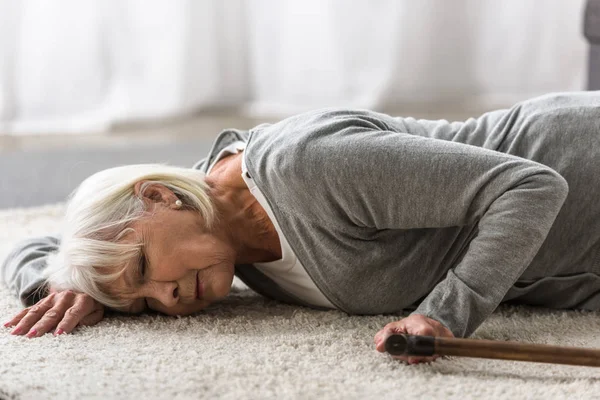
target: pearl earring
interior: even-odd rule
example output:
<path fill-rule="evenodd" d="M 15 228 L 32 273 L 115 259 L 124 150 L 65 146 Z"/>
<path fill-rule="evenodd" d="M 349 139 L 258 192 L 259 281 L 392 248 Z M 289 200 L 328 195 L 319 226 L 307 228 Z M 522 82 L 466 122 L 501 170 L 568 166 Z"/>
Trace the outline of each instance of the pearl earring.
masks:
<path fill-rule="evenodd" d="M 179 200 L 176 200 L 175 204 L 176 208 L 180 208 L 182 205 L 182 201 L 178 199 Z"/>

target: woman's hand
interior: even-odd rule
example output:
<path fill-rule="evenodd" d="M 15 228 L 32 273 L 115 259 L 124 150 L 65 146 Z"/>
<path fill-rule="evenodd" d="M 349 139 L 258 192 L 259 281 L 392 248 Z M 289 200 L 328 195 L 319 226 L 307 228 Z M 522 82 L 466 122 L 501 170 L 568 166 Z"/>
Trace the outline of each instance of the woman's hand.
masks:
<path fill-rule="evenodd" d="M 418 314 L 414 314 L 399 321 L 393 322 L 388 324 L 376 334 L 374 339 L 377 351 L 381 352 L 385 352 L 385 341 L 391 334 L 403 334 L 428 336 L 449 337 L 454 337 L 453 333 L 438 321 L 429 318 L 423 315 Z M 416 364 L 422 362 L 430 362 L 436 360 L 439 356 L 435 355 L 430 357 L 420 356 L 394 356 L 392 357 L 409 363 L 410 364 Z"/>
<path fill-rule="evenodd" d="M 69 290 L 63 291 L 56 291 L 51 289 L 50 294 L 35 305 L 24 309 L 3 326 L 10 327 L 16 325 L 16 327 L 11 333 L 17 335 L 25 334 L 29 338 L 41 336 L 57 327 L 54 335 L 65 333 L 70 333 L 77 325 L 94 325 L 103 319 L 104 311 L 104 306 L 96 301 L 91 297 L 85 294 Z"/>

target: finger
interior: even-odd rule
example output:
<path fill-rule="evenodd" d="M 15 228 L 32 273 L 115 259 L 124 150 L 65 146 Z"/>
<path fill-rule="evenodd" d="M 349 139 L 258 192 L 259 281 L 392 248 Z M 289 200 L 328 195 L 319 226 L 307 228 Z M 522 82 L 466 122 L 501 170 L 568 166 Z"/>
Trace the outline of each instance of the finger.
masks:
<path fill-rule="evenodd" d="M 384 327 L 380 332 L 381 332 L 383 336 L 388 335 L 391 333 L 400 333 L 404 331 L 406 327 L 405 321 L 403 320 L 399 320 L 401 321 L 396 321 L 388 323 Z"/>
<path fill-rule="evenodd" d="M 426 356 L 428 357 L 422 356 L 392 356 L 392 358 L 405 362 L 407 364 L 411 365 L 421 363 L 428 363 L 434 361 L 432 357 Z"/>
<path fill-rule="evenodd" d="M 4 323 L 4 327 L 10 327 L 17 324 L 27 313 L 28 312 L 28 308 L 21 310 L 19 313 L 9 320 Z"/>
<path fill-rule="evenodd" d="M 84 317 L 79 323 L 79 325 L 91 326 L 96 324 L 102 320 L 104 315 L 104 307 L 100 305 L 97 309 L 90 314 Z"/>
<path fill-rule="evenodd" d="M 397 356 L 390 356 L 394 359 L 408 363 L 408 356 L 404 355 L 401 355 Z"/>
<path fill-rule="evenodd" d="M 391 335 L 396 334 L 406 333 L 406 329 L 404 324 L 402 321 L 398 321 L 386 325 L 380 332 L 378 332 L 379 336 L 379 340 L 376 344 L 376 350 L 380 352 L 385 352 L 385 343 Z"/>
<path fill-rule="evenodd" d="M 382 329 L 376 333 L 374 337 L 374 342 L 378 351 L 382 352 L 382 347 L 381 343 L 383 343 L 384 345 L 385 341 L 383 340 L 385 331 L 386 330 Z"/>
<path fill-rule="evenodd" d="M 71 290 L 68 290 L 56 293 L 56 299 L 54 300 L 52 308 L 47 310 L 31 327 L 27 335 L 30 338 L 42 336 L 42 335 L 55 328 L 64 317 L 65 313 L 73 304 L 79 295 Z"/>
<path fill-rule="evenodd" d="M 408 364 L 411 365 L 428 362 L 431 362 L 430 357 L 413 356 L 409 356 L 411 357 L 408 357 Z"/>
<path fill-rule="evenodd" d="M 59 323 L 55 332 L 55 335 L 72 332 L 75 327 L 79 324 L 82 319 L 94 312 L 95 301 L 89 296 L 82 295 L 77 297 L 74 304 L 66 311 L 62 319 Z"/>
<path fill-rule="evenodd" d="M 386 325 L 375 334 L 375 339 L 376 341 L 381 340 L 382 336 L 383 337 L 387 330 L 390 330 L 392 326 L 392 324 L 397 324 L 399 321 L 393 323 L 389 323 Z"/>
<path fill-rule="evenodd" d="M 392 358 L 402 361 L 408 364 L 427 363 L 429 363 L 435 361 L 435 360 L 440 357 L 438 355 L 430 356 L 411 356 L 402 355 L 398 356 L 392 356 Z"/>
<path fill-rule="evenodd" d="M 410 324 L 407 324 L 407 330 L 410 335 L 429 336 L 437 336 L 437 331 L 436 327 L 430 324 L 428 320 L 415 320 L 410 321 Z"/>
<path fill-rule="evenodd" d="M 42 336 L 49 331 L 53 329 L 57 325 L 64 315 L 59 306 L 55 306 L 47 311 L 38 322 L 33 325 L 27 335 L 28 338 L 38 337 Z"/>
<path fill-rule="evenodd" d="M 386 352 L 385 345 L 386 341 L 389 337 L 392 334 L 388 332 L 385 332 L 379 336 L 379 340 L 376 343 L 376 350 L 381 353 Z"/>
<path fill-rule="evenodd" d="M 377 344 L 380 340 L 382 330 L 381 332 L 381 330 L 379 331 L 375 334 L 374 339 L 375 344 Z"/>
<path fill-rule="evenodd" d="M 17 324 L 15 328 L 10 334 L 19 335 L 27 334 L 32 326 L 43 317 L 44 314 L 52 307 L 53 303 L 53 295 L 51 295 L 39 302 L 35 305 L 31 307 L 25 308 L 26 313 Z"/>
<path fill-rule="evenodd" d="M 43 314 L 38 316 L 33 321 L 26 336 L 29 338 L 37 337 L 41 336 L 56 326 L 63 317 L 66 310 L 71 306 L 77 295 L 75 292 L 69 291 L 64 291 L 56 294 L 53 302 L 49 295 L 48 298 L 48 302 L 44 303 L 45 308 Z"/>
<path fill-rule="evenodd" d="M 376 350 L 380 352 L 384 352 L 385 351 L 384 346 L 385 348 L 384 343 L 382 339 L 382 330 L 381 330 L 375 335 L 374 340 L 374 341 L 376 348 Z M 383 346 L 382 344 L 383 342 Z"/>

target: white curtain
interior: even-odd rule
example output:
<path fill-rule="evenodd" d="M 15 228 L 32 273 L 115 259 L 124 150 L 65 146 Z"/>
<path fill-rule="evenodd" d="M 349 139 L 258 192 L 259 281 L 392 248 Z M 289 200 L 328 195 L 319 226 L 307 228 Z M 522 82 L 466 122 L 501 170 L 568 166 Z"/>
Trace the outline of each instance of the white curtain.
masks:
<path fill-rule="evenodd" d="M 582 34 L 583 0 L 207 0 L 0 0 L 0 133 L 87 132 L 109 129 L 114 123 L 176 116 L 211 107 L 237 106 L 254 115 L 285 115 L 323 106 L 339 106 L 383 109 L 405 104 L 445 103 L 482 106 L 505 105 L 546 92 L 584 89 L 588 47 Z"/>

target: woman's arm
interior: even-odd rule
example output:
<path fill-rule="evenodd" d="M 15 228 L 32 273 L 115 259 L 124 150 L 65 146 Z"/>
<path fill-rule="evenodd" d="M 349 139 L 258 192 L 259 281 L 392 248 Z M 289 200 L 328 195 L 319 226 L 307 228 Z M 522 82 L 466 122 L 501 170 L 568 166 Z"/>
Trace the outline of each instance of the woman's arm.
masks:
<path fill-rule="evenodd" d="M 48 288 L 44 285 L 43 270 L 45 269 L 49 254 L 58 250 L 60 243 L 60 238 L 57 236 L 44 236 L 24 240 L 18 243 L 14 249 L 3 262 L 0 271 L 3 281 L 12 292 L 19 297 L 23 305 L 30 306 L 36 303 L 40 300 L 48 295 Z"/>
<path fill-rule="evenodd" d="M 308 146 L 294 148 L 295 156 L 311 167 L 293 178 L 303 180 L 301 187 L 315 187 L 307 200 L 325 207 L 325 212 L 336 216 L 342 210 L 357 224 L 383 230 L 457 227 L 477 224 L 477 230 L 462 258 L 447 273 L 444 279 L 437 284 L 412 314 L 420 314 L 440 322 L 457 337 L 468 337 L 493 312 L 510 288 L 532 261 L 545 239 L 568 194 L 568 185 L 564 178 L 551 168 L 529 160 L 474 146 L 394 132 L 356 127 L 350 127 L 320 137 Z M 425 273 L 428 266 L 414 265 Z"/>
<path fill-rule="evenodd" d="M 39 337 L 57 327 L 55 334 L 70 333 L 77 325 L 93 325 L 99 322 L 104 317 L 104 307 L 88 295 L 68 290 L 62 291 L 57 291 L 46 286 L 43 274 L 49 254 L 59 249 L 60 239 L 54 236 L 45 236 L 26 240 L 19 243 L 2 264 L 0 271 L 2 279 L 12 292 L 18 295 L 22 303 L 27 307 L 4 324 L 5 327 L 15 327 L 11 333 L 18 335 L 27 334 L 28 337 Z"/>

